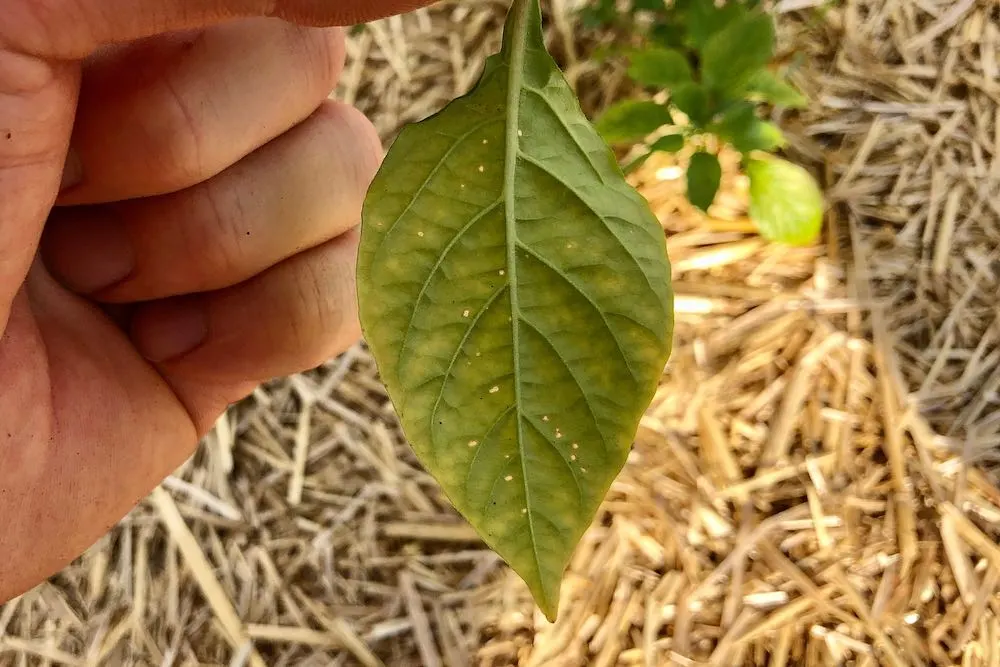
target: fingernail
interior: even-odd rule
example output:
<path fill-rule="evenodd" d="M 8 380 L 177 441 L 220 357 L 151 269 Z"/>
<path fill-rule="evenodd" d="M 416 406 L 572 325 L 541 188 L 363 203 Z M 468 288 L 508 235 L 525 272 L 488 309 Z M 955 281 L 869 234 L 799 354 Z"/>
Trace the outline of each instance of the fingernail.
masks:
<path fill-rule="evenodd" d="M 60 188 L 60 193 L 79 184 L 82 180 L 82 163 L 77 152 L 71 148 L 68 152 L 64 166 Z"/>
<path fill-rule="evenodd" d="M 48 268 L 70 289 L 85 294 L 93 294 L 123 281 L 134 271 L 136 262 L 135 252 L 123 222 L 110 209 L 100 208 L 92 210 L 79 210 L 69 213 L 59 210 L 55 211 L 50 218 L 43 241 L 43 251 Z"/>
<path fill-rule="evenodd" d="M 189 297 L 171 301 L 166 301 L 152 306 L 150 311 L 144 313 L 134 332 L 135 343 L 141 354 L 149 361 L 159 363 L 177 358 L 193 350 L 206 339 L 208 332 L 208 324 L 205 310 L 199 297 Z"/>

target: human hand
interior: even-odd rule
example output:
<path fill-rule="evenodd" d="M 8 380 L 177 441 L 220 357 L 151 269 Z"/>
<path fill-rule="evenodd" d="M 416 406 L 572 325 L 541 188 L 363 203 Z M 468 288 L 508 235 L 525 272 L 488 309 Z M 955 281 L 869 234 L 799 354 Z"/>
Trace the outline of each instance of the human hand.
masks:
<path fill-rule="evenodd" d="M 328 100 L 344 63 L 343 33 L 335 27 L 410 10 L 431 0 L 2 0 L 0 27 L 0 538 L 0 602 L 31 588 L 72 561 L 191 454 L 198 441 L 230 403 L 248 394 L 262 380 L 311 368 L 346 349 L 360 337 L 354 297 L 354 262 L 363 197 L 382 157 L 377 134 L 360 112 Z"/>

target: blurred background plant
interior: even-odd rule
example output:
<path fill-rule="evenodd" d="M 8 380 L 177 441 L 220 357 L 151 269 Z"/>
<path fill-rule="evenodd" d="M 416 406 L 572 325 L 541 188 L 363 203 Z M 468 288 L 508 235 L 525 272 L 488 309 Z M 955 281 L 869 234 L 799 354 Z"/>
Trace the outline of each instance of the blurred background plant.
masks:
<path fill-rule="evenodd" d="M 750 216 L 763 238 L 790 245 L 808 245 L 816 241 L 822 225 L 824 204 L 818 184 L 807 170 L 775 155 L 787 143 L 779 127 L 760 116 L 764 107 L 805 108 L 809 101 L 786 77 L 793 63 L 776 60 L 774 18 L 759 0 L 729 0 L 720 5 L 710 0 L 596 0 L 582 9 L 582 24 L 614 31 L 617 38 L 594 54 L 601 60 L 625 59 L 628 75 L 647 95 L 616 102 L 597 118 L 598 129 L 611 146 L 638 147 L 638 156 L 629 160 L 624 169 L 631 173 L 656 152 L 677 153 L 688 148 L 691 152 L 686 170 L 687 196 L 692 205 L 707 213 L 719 192 L 722 170 L 717 152 L 727 144 L 741 155 L 741 168 L 749 180 Z"/>

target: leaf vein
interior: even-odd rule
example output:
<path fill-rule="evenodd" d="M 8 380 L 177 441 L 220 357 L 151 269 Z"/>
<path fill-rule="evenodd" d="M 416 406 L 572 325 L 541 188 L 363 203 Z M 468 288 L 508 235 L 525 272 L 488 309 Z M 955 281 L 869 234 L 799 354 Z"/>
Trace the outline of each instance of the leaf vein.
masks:
<path fill-rule="evenodd" d="M 520 152 L 520 157 L 537 168 L 543 171 L 550 176 L 585 207 L 600 219 L 605 225 L 605 227 L 620 247 L 624 250 L 626 255 L 636 267 L 651 291 L 656 293 L 649 276 L 643 270 L 637 259 L 629 250 L 624 243 L 606 224 L 606 217 L 596 210 L 569 184 L 556 174 L 552 172 L 544 165 L 534 158 L 524 152 Z"/>
<path fill-rule="evenodd" d="M 404 358 L 407 351 L 408 343 L 418 309 L 433 278 L 450 252 L 457 243 L 473 226 L 495 210 L 502 203 L 502 199 L 497 199 L 474 216 L 458 231 L 441 253 L 422 285 L 414 303 L 401 344 L 399 358 Z"/>
<path fill-rule="evenodd" d="M 464 141 L 487 125 L 500 119 L 500 116 L 491 116 L 474 126 L 464 134 L 454 139 L 453 143 L 428 173 L 420 185 L 410 197 L 409 201 L 402 211 L 389 226 L 380 240 L 373 253 L 377 256 L 401 221 L 409 214 L 431 182 L 448 160 L 461 145 Z"/>
<path fill-rule="evenodd" d="M 524 244 L 517 244 L 540 263 L 562 279 L 578 293 L 583 296 L 600 317 L 614 342 L 618 352 L 633 378 L 637 382 L 641 381 L 632 365 L 631 359 L 629 358 L 603 310 L 597 304 L 592 297 L 571 279 L 532 248 Z M 545 336 L 539 331 L 539 335 Z"/>
<path fill-rule="evenodd" d="M 459 356 L 469 337 L 481 318 L 496 301 L 503 292 L 508 289 L 509 284 L 501 284 L 487 300 L 471 320 L 445 371 L 440 389 L 430 413 L 432 424 L 436 421 L 437 412 L 449 379 Z M 429 435 L 431 450 L 436 453 L 437 443 L 435 443 L 435 431 L 432 425 Z"/>
<path fill-rule="evenodd" d="M 564 357 L 562 354 L 537 326 L 523 317 L 521 321 L 537 333 L 540 338 L 548 345 L 560 363 L 562 364 L 569 374 L 584 400 L 587 407 L 588 413 L 592 419 L 595 430 L 599 433 L 606 450 L 608 449 L 608 442 L 603 430 L 597 421 L 597 412 L 594 408 L 591 402 L 590 396 L 584 388 L 583 384 L 577 376 L 573 368 Z"/>
<path fill-rule="evenodd" d="M 529 86 L 525 86 L 525 90 L 533 94 L 543 102 L 551 111 L 566 132 L 570 137 L 574 145 L 580 152 L 593 172 L 604 185 L 606 180 L 597 167 L 589 153 L 569 126 L 567 125 L 562 113 L 556 108 L 551 100 L 546 96 L 542 90 Z"/>
<path fill-rule="evenodd" d="M 471 479 L 473 469 L 478 459 L 481 452 L 486 448 L 486 444 L 493 433 L 510 413 L 516 409 L 513 403 L 505 409 L 481 437 L 481 441 L 474 455 L 469 464 L 464 484 L 468 498 L 468 486 Z"/>
<path fill-rule="evenodd" d="M 574 481 L 578 495 L 581 508 L 585 503 L 585 494 L 581 483 L 576 471 L 573 467 L 570 461 L 566 457 L 564 453 L 538 426 L 533 420 L 527 420 L 527 422 L 545 443 L 549 445 L 559 456 L 560 460 L 564 463 Z"/>

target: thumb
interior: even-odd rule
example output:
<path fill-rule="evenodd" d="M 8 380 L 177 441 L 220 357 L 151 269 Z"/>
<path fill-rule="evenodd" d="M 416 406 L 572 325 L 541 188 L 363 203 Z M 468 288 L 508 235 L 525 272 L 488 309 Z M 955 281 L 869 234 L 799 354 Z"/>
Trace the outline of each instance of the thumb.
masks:
<path fill-rule="evenodd" d="M 5 50 L 0 45 L 0 335 L 6 329 L 12 302 L 24 281 L 34 258 L 43 227 L 58 193 L 73 123 L 79 83 L 79 64 L 52 62 Z"/>

